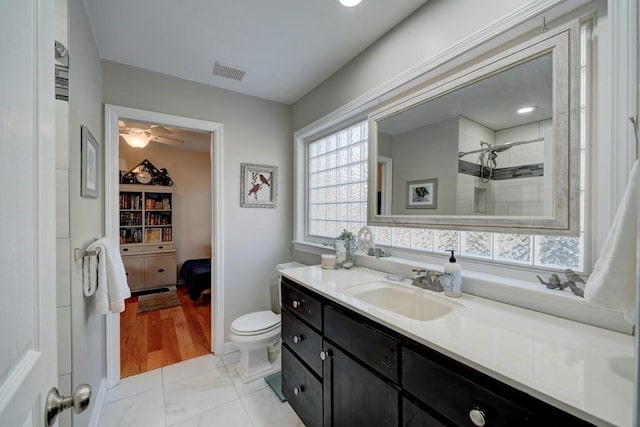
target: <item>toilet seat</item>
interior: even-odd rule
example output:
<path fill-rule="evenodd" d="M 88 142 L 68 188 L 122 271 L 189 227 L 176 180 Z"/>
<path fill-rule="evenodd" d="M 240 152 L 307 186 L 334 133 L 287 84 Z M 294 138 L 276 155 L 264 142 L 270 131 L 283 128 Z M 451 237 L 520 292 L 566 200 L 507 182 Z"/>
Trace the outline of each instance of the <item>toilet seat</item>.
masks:
<path fill-rule="evenodd" d="M 250 313 L 241 316 L 233 321 L 230 327 L 231 332 L 239 336 L 250 336 L 264 334 L 274 330 L 280 327 L 280 315 L 277 315 L 271 311 L 262 311 Z"/>

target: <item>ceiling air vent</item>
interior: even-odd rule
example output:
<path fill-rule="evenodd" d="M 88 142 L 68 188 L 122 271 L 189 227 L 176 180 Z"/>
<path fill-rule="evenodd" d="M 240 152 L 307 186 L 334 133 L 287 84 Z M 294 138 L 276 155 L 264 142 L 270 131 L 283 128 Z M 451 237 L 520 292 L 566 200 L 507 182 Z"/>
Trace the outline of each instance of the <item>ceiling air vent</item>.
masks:
<path fill-rule="evenodd" d="M 222 64 L 216 61 L 212 74 L 214 75 L 236 80 L 241 81 L 245 75 L 245 71 L 234 67 Z"/>

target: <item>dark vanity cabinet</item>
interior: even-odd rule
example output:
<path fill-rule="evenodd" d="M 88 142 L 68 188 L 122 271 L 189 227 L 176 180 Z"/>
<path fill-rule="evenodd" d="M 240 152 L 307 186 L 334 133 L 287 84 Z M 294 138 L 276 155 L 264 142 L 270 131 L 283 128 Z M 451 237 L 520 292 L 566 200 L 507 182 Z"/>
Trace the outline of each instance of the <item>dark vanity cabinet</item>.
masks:
<path fill-rule="evenodd" d="M 283 394 L 306 426 L 342 427 L 363 426 L 446 427 L 483 426 L 588 426 L 592 425 L 410 339 L 321 296 L 283 277 L 282 286 L 282 331 L 283 347 L 282 352 Z"/>

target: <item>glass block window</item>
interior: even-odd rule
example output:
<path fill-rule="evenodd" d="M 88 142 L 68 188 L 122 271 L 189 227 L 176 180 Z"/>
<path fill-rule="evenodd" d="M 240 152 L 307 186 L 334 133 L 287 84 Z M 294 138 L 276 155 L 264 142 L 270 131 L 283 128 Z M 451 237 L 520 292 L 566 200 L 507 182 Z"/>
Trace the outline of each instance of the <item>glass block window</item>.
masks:
<path fill-rule="evenodd" d="M 308 144 L 308 207 L 307 229 L 309 236 L 333 239 L 344 229 L 357 233 L 362 226 L 366 225 L 367 211 L 368 126 L 365 120 Z"/>

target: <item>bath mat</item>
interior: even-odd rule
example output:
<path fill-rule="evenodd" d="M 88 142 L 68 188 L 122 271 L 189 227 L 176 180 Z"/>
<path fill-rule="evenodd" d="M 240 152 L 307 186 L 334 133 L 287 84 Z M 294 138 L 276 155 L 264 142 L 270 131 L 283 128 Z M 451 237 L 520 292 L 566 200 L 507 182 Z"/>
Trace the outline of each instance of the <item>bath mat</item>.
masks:
<path fill-rule="evenodd" d="M 132 291 L 132 296 L 137 296 L 137 297 L 145 295 L 153 294 L 162 293 L 169 291 L 171 289 L 164 287 L 166 288 L 158 288 L 145 290 L 139 291 Z"/>
<path fill-rule="evenodd" d="M 138 304 L 137 313 L 140 313 L 157 310 L 179 306 L 180 302 L 178 297 L 175 291 L 163 292 L 165 293 L 146 295 L 140 296 L 138 299 Z"/>
<path fill-rule="evenodd" d="M 264 378 L 267 383 L 275 393 L 282 403 L 286 401 L 285 395 L 284 397 L 281 390 L 282 388 L 282 375 L 281 370 Z"/>

